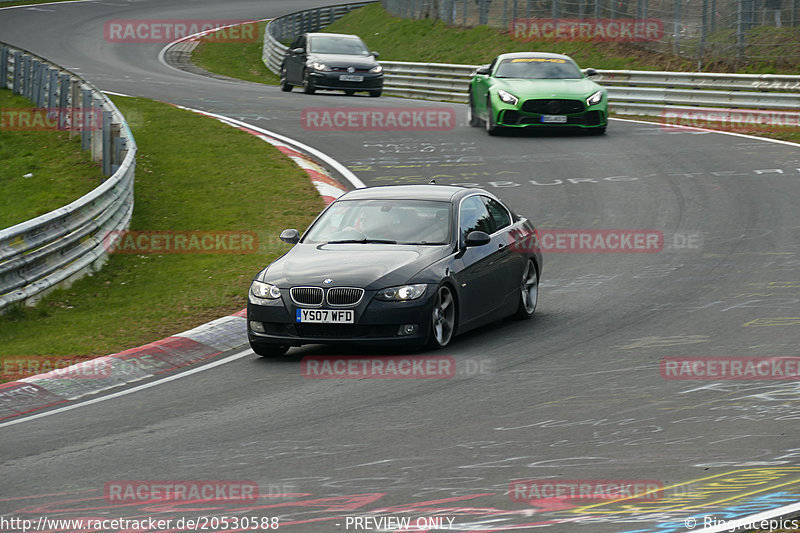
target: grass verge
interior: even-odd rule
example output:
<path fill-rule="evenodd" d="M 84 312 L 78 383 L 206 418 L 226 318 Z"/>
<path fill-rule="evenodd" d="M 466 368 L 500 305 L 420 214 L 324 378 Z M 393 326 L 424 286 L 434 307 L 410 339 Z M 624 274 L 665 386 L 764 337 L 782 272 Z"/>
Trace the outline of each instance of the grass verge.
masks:
<path fill-rule="evenodd" d="M 136 176 L 136 201 L 131 230 L 155 231 L 197 230 L 204 231 L 255 231 L 259 245 L 254 253 L 237 255 L 227 254 L 113 254 L 102 271 L 78 281 L 71 288 L 54 291 L 34 308 L 17 306 L 0 319 L 0 356 L 60 355 L 104 355 L 150 342 L 245 308 L 249 283 L 256 272 L 289 247 L 277 241 L 276 235 L 287 226 L 303 230 L 324 204 L 305 173 L 270 145 L 249 134 L 206 117 L 149 100 L 117 97 L 113 99 L 125 116 L 136 118 L 129 121 L 139 147 Z"/>
<path fill-rule="evenodd" d="M 270 71 L 261 60 L 262 53 L 264 29 L 266 25 L 266 21 L 258 23 L 258 38 L 253 42 L 200 42 L 192 54 L 192 62 L 198 66 L 215 73 L 248 81 L 276 85 L 279 81 L 279 77 Z M 210 34 L 212 39 L 215 34 Z"/>
<path fill-rule="evenodd" d="M 26 125 L 18 127 L 22 119 L 28 120 L 33 118 L 36 124 L 44 124 L 35 118 L 45 119 L 41 114 L 30 115 L 33 106 L 28 99 L 14 95 L 9 89 L 0 89 L 0 192 L 0 228 L 6 228 L 59 208 L 75 200 L 101 184 L 104 178 L 98 163 L 92 162 L 89 151 L 80 150 L 80 136 L 69 139 L 69 132 L 53 130 L 37 131 Z"/>

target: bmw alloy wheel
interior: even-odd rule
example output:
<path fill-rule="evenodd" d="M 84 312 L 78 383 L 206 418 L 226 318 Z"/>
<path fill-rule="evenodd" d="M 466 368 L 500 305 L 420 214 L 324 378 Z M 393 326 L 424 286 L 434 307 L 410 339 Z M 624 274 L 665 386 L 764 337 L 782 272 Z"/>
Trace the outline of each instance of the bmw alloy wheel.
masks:
<path fill-rule="evenodd" d="M 432 345 L 436 347 L 444 347 L 448 345 L 453 335 L 455 324 L 455 318 L 456 314 L 455 303 L 451 290 L 447 285 L 441 285 L 438 290 L 432 314 Z"/>

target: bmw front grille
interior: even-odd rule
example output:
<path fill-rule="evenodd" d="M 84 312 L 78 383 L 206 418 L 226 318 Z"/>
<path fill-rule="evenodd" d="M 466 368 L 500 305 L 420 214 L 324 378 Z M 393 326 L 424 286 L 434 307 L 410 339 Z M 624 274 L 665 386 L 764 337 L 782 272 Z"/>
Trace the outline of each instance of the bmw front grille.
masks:
<path fill-rule="evenodd" d="M 325 300 L 330 306 L 355 306 L 360 302 L 364 294 L 364 288 L 339 287 L 327 289 L 327 295 L 325 289 L 318 287 L 293 287 L 290 291 L 292 301 L 299 306 L 321 306 Z"/>
<path fill-rule="evenodd" d="M 294 303 L 298 305 L 320 306 L 323 302 L 323 289 L 319 287 L 293 287 L 290 291 L 291 297 Z"/>

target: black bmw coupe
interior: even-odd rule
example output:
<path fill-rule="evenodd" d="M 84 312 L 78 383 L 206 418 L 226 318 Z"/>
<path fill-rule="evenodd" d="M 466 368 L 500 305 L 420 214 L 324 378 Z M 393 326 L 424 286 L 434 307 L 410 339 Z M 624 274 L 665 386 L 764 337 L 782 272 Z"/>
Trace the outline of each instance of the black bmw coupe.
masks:
<path fill-rule="evenodd" d="M 530 318 L 536 309 L 542 258 L 532 223 L 515 213 L 491 193 L 481 189 L 429 184 L 374 187 L 349 191 L 327 207 L 301 236 L 295 228 L 282 231 L 280 239 L 296 246 L 256 275 L 249 289 L 247 311 L 248 338 L 253 351 L 262 356 L 283 355 L 292 346 L 339 343 L 445 347 L 455 335 L 507 316 Z"/>

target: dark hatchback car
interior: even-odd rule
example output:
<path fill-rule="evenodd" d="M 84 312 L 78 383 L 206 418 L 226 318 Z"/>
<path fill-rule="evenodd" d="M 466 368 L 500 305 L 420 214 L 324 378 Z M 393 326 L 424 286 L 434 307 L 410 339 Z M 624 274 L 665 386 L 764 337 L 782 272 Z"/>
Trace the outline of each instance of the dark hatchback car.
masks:
<path fill-rule="evenodd" d="M 342 343 L 445 347 L 455 335 L 510 315 L 529 319 L 536 309 L 542 258 L 531 222 L 515 213 L 496 197 L 481 189 L 430 184 L 375 187 L 350 191 L 325 208 L 300 239 L 297 229 L 283 230 L 281 239 L 296 246 L 256 275 L 249 290 L 247 310 L 248 338 L 253 351 L 263 356 L 283 355 L 291 345 Z"/>
<path fill-rule="evenodd" d="M 281 78 L 280 82 L 282 90 L 288 92 L 296 85 L 301 86 L 306 94 L 313 94 L 317 89 L 334 90 L 341 90 L 350 95 L 360 91 L 367 91 L 370 96 L 377 97 L 381 95 L 383 86 L 383 68 L 376 60 L 378 53 L 369 50 L 360 38 L 354 35 L 326 33 L 306 33 L 295 38 L 286 53 L 281 69 Z"/>

